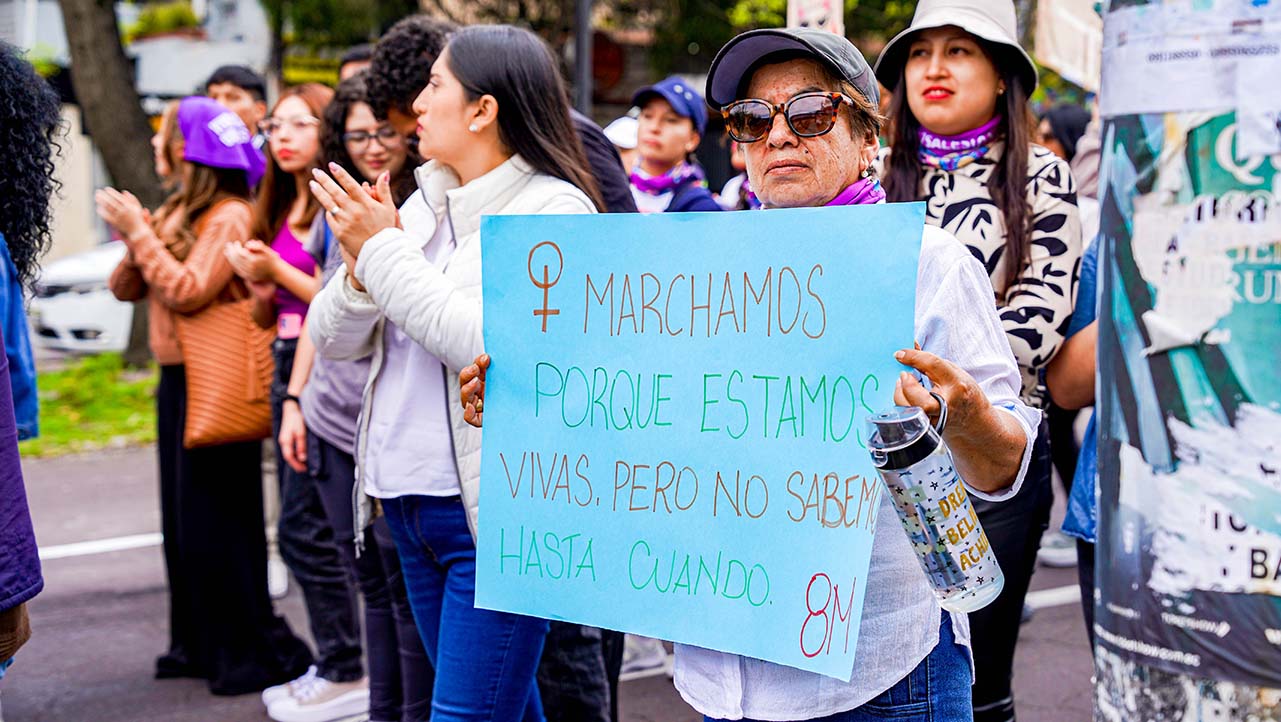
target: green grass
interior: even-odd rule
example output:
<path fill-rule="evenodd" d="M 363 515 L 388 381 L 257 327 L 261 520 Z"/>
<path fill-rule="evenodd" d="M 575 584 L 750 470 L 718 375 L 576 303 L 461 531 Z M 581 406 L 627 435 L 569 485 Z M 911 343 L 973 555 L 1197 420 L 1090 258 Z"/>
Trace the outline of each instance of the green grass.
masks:
<path fill-rule="evenodd" d="M 157 372 L 154 365 L 144 369 L 127 369 L 119 354 L 104 354 L 75 359 L 59 370 L 39 373 L 37 383 L 40 401 L 39 438 L 21 442 L 19 446 L 22 457 L 48 457 L 106 448 L 117 448 L 154 442 L 156 436 L 155 395 Z"/>

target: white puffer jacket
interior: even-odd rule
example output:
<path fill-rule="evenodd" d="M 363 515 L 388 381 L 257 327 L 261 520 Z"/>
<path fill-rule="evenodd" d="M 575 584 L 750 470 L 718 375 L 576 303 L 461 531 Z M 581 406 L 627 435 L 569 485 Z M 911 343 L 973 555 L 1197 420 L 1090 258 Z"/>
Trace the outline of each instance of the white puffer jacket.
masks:
<path fill-rule="evenodd" d="M 416 170 L 419 189 L 400 208 L 403 229 L 385 229 L 368 240 L 361 250 L 354 274 L 367 291 L 359 293 L 348 284 L 346 268 L 340 269 L 311 302 L 307 326 L 319 353 L 327 358 L 350 359 L 373 355 L 370 375 L 364 391 L 356 441 L 355 528 L 357 545 L 373 515 L 364 492 L 365 442 L 371 416 L 380 412 L 370 407 L 382 363 L 383 319 L 391 320 L 399 329 L 442 361 L 446 368 L 448 412 L 462 496 L 473 540 L 477 535 L 479 491 L 481 431 L 464 422 L 457 374 L 483 352 L 480 223 L 482 215 L 577 214 L 597 212 L 585 193 L 570 183 L 537 172 L 518 155 L 462 187 L 453 172 L 433 160 Z M 426 260 L 423 250 L 446 213 L 452 226 L 457 246 L 441 268 Z"/>

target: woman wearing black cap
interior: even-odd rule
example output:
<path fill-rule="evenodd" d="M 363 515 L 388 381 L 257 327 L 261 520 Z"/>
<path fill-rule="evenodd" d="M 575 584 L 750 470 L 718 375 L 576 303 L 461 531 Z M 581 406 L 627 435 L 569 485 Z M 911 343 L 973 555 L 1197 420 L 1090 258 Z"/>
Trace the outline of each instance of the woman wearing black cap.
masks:
<path fill-rule="evenodd" d="M 756 659 L 682 644 L 676 645 L 675 682 L 684 699 L 710 720 L 822 720 L 826 722 L 862 722 L 887 718 L 911 722 L 962 722 L 971 718 L 969 636 L 966 616 L 943 613 L 905 535 L 887 527 L 874 538 L 852 676 L 846 681 Z M 843 37 L 815 29 L 759 30 L 740 35 L 720 50 L 707 80 L 708 99 L 723 112 L 731 137 L 743 145 L 750 184 L 767 209 L 883 203 L 884 195 L 871 170 L 879 145 L 878 89 L 873 74 L 857 49 Z M 931 226 L 924 227 L 916 286 L 914 333 L 920 348 L 899 351 L 894 358 L 920 372 L 946 401 L 950 411 L 944 433 L 970 495 L 997 501 L 1018 493 L 1040 415 L 1019 401 L 1020 377 L 997 316 L 985 270 L 949 233 Z M 480 426 L 483 408 L 483 370 L 489 363 L 484 355 L 459 376 L 466 420 Z M 914 374 L 903 373 L 895 387 L 895 403 L 920 407 L 937 417 L 942 407 Z M 882 495 L 880 519 L 892 518 L 890 495 Z M 721 609 L 708 598 L 705 614 L 713 619 Z M 858 229 L 834 229 L 833 243 Z"/>
<path fill-rule="evenodd" d="M 1048 398 L 1040 374 L 1060 348 L 1073 306 L 1082 242 L 1075 187 L 1066 163 L 1032 142 L 1032 122 L 1026 99 L 1036 85 L 1036 67 L 1016 42 L 1015 12 L 1011 0 L 932 0 L 919 4 L 912 25 L 887 45 L 877 62 L 877 78 L 895 93 L 891 113 L 894 132 L 891 151 L 881 155 L 889 201 L 927 201 L 927 221 L 954 234 L 986 268 L 1003 328 L 1022 373 L 1022 399 L 1030 406 L 1044 409 Z M 1042 533 L 1049 522 L 1051 469 L 1047 433 L 1038 438 L 1025 487 L 1015 500 L 999 506 L 977 501 L 975 507 L 1006 577 L 1004 592 L 993 604 L 971 615 L 977 676 L 973 694 L 976 720 L 1014 720 L 1014 706 L 1010 684 L 1021 613 Z"/>

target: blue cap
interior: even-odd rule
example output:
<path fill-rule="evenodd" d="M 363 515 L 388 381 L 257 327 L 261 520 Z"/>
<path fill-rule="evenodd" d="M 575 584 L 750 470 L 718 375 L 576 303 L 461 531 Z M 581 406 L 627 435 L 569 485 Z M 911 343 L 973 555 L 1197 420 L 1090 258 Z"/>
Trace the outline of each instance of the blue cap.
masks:
<path fill-rule="evenodd" d="M 652 97 L 657 96 L 665 99 L 679 116 L 689 118 L 700 135 L 704 133 L 707 122 L 706 104 L 702 96 L 684 80 L 676 76 L 671 76 L 661 81 L 640 89 L 634 95 L 632 101 L 633 105 L 641 107 Z"/>

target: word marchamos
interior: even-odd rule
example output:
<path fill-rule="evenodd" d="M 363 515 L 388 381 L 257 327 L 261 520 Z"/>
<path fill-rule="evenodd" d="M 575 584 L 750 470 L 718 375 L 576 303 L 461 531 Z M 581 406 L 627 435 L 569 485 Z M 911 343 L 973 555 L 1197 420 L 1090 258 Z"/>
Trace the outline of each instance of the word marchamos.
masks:
<path fill-rule="evenodd" d="M 584 334 L 606 332 L 611 336 L 647 334 L 712 338 L 722 334 L 762 334 L 766 337 L 799 333 L 811 339 L 822 338 L 827 326 L 826 308 L 820 292 L 823 276 L 823 265 L 817 264 L 808 269 L 796 270 L 789 266 L 771 267 L 755 274 L 744 271 L 685 275 L 681 273 L 665 280 L 652 273 L 585 274 Z"/>

